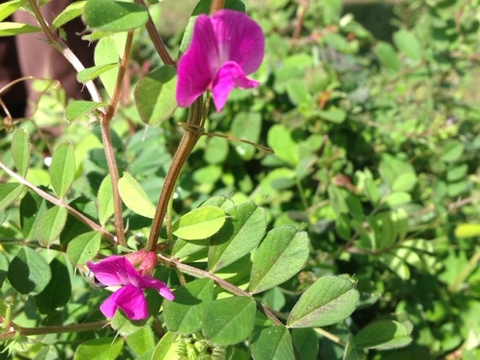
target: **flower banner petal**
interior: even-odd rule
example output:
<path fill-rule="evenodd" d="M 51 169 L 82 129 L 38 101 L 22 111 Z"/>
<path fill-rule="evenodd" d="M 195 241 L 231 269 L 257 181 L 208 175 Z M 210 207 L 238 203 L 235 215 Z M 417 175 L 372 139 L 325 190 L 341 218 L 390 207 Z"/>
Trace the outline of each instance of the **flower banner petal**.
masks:
<path fill-rule="evenodd" d="M 106 258 L 97 263 L 88 262 L 87 266 L 94 274 L 98 281 L 107 286 L 115 286 L 122 285 L 126 284 L 128 277 L 127 269 L 131 268 L 134 270 L 131 264 L 124 257 L 120 256 L 113 255 Z"/>

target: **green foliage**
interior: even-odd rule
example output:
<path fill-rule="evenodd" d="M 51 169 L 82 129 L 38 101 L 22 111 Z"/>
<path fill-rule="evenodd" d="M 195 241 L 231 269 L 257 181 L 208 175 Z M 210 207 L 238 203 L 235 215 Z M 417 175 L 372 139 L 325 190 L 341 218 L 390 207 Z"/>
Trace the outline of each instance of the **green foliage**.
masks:
<path fill-rule="evenodd" d="M 412 1 L 395 4 L 362 4 L 362 8 L 381 12 L 373 25 L 358 8 L 336 0 L 302 2 L 287 0 L 225 1 L 225 7 L 246 12 L 261 25 L 267 38 L 264 63 L 252 77 L 262 85 L 247 91 L 234 89 L 221 113 L 208 112 L 200 125 L 185 124 L 195 116 L 195 109 L 177 109 L 175 60 L 188 47 L 197 15 L 210 12 L 212 0 L 202 0 L 181 9 L 189 25 L 170 38 L 163 37 L 164 20 L 184 24 L 175 13 L 175 1 L 147 1 L 145 6 L 129 1 L 89 0 L 75 2 L 54 18 L 52 29 L 62 33 L 64 25 L 80 15 L 91 32 L 84 38 L 95 43 L 95 66 L 76 72 L 78 81 L 101 88 L 90 100 L 66 101 L 63 92 L 48 85 L 28 120 L 5 118 L 0 136 L 0 316 L 2 320 L 1 345 L 14 359 L 251 359 L 381 359 L 478 358 L 480 354 L 480 276 L 478 171 L 480 143 L 478 79 L 480 44 L 479 1 Z M 138 321 L 129 320 L 120 309 L 107 324 L 98 307 L 114 289 L 101 289 L 86 267 L 87 262 L 149 248 L 159 194 L 172 186 L 154 245 L 160 259 L 153 276 L 167 283 L 175 295 L 175 301 L 163 300 L 156 291 L 146 291 L 149 318 Z M 20 8 L 33 6 L 24 0 L 11 0 L 0 4 L 0 37 L 41 31 L 40 27 L 3 21 Z M 174 183 L 168 175 L 180 156 L 174 155 L 182 136 L 200 137 Z M 160 58 L 145 28 L 149 14 L 155 19 L 173 62 Z M 123 60 L 128 60 L 127 78 L 117 84 Z M 391 33 L 376 31 L 379 20 L 393 25 Z M 251 142 L 271 147 L 273 154 L 254 147 Z M 125 54 L 126 43 L 133 39 L 132 54 Z M 111 169 L 112 159 L 119 165 L 118 178 Z"/>

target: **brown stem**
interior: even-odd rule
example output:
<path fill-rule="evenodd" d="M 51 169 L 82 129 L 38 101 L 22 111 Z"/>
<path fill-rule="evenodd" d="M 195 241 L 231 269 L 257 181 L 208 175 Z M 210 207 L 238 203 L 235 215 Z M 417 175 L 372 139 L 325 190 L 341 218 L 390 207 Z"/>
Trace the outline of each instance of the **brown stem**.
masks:
<path fill-rule="evenodd" d="M 229 292 L 234 295 L 241 296 L 249 297 L 255 300 L 256 302 L 257 309 L 261 312 L 275 325 L 283 325 L 283 323 L 274 315 L 272 311 L 265 307 L 253 298 L 251 294 L 241 289 L 227 281 L 218 277 L 210 272 L 199 269 L 185 264 L 175 259 L 171 259 L 162 255 L 163 254 L 157 254 L 158 259 L 163 263 L 167 265 L 175 268 L 179 270 L 183 273 L 193 276 L 197 278 L 210 278 L 221 287 L 225 290 Z"/>
<path fill-rule="evenodd" d="M 168 52 L 162 38 L 159 35 L 152 19 L 149 12 L 148 16 L 148 20 L 146 26 L 147 31 L 152 42 L 157 52 L 165 65 L 171 65 L 177 67 L 175 62 Z M 135 0 L 136 3 L 140 5 L 147 6 L 143 0 Z"/>
<path fill-rule="evenodd" d="M 210 11 L 210 14 L 213 15 L 218 11 L 224 8 L 225 4 L 225 0 L 212 0 Z"/>
<path fill-rule="evenodd" d="M 52 31 L 42 15 L 38 6 L 35 0 L 28 0 L 36 19 L 47 37 L 52 46 L 54 46 L 71 64 L 77 72 L 86 69 L 78 58 L 64 42 Z M 85 85 L 93 101 L 102 102 L 102 99 L 98 90 L 93 81 L 87 81 Z"/>
<path fill-rule="evenodd" d="M 146 248 L 147 251 L 155 251 L 158 239 L 170 198 L 171 197 L 182 168 L 189 156 L 191 152 L 201 136 L 203 132 L 186 128 L 186 130 L 182 137 L 181 141 L 173 158 L 172 163 L 168 172 L 160 195 Z M 201 126 L 202 120 L 203 99 L 200 96 L 189 109 L 189 116 L 187 124 L 191 124 L 194 126 Z"/>
<path fill-rule="evenodd" d="M 124 230 L 122 203 L 118 188 L 119 176 L 111 134 L 110 128 L 110 124 L 121 97 L 122 91 L 122 86 L 129 60 L 133 41 L 133 31 L 128 31 L 124 53 L 121 61 L 115 86 L 112 98 L 109 105 L 107 113 L 102 117 L 100 122 L 102 138 L 106 158 L 109 171 L 111 177 L 112 185 L 114 212 L 115 231 L 117 239 L 119 245 L 126 245 Z"/>
<path fill-rule="evenodd" d="M 99 225 L 66 203 L 61 199 L 56 198 L 32 184 L 22 177 L 11 170 L 5 165 L 0 161 L 0 168 L 4 170 L 7 174 L 16 180 L 20 183 L 26 186 L 39 195 L 56 206 L 60 206 L 65 208 L 70 214 L 90 227 L 94 230 L 101 232 L 103 236 L 115 244 L 114 236 L 108 232 L 105 228 Z"/>

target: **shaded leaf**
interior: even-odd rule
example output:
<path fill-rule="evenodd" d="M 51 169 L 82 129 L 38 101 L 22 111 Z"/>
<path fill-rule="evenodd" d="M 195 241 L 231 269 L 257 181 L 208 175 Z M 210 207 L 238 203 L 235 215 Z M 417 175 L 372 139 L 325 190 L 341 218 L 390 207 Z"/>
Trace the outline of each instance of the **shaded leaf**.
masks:
<path fill-rule="evenodd" d="M 384 350 L 397 348 L 405 346 L 412 342 L 411 336 L 407 327 L 399 322 L 391 320 L 378 320 L 368 325 L 362 329 L 357 334 L 352 340 L 353 345 L 358 348 L 365 349 L 375 349 Z"/>
<path fill-rule="evenodd" d="M 295 357 L 292 344 L 292 339 L 288 330 L 288 329 L 283 326 L 274 326 L 265 328 L 253 337 L 251 348 L 252 355 L 255 360 L 287 359 L 294 359 Z"/>
<path fill-rule="evenodd" d="M 50 169 L 51 184 L 56 193 L 59 198 L 63 198 L 65 196 L 74 180 L 75 174 L 75 160 L 73 144 L 65 142 L 58 145 L 53 154 Z"/>
<path fill-rule="evenodd" d="M 101 238 L 101 234 L 95 231 L 91 231 L 77 236 L 68 243 L 67 250 L 67 255 L 72 265 L 76 267 L 84 265 L 95 257 L 100 249 Z"/>
<path fill-rule="evenodd" d="M 28 247 L 22 247 L 11 262 L 8 271 L 8 278 L 13 287 L 22 294 L 38 293 L 45 289 L 45 288 L 51 279 L 51 271 L 49 265 L 45 259 L 35 251 Z"/>

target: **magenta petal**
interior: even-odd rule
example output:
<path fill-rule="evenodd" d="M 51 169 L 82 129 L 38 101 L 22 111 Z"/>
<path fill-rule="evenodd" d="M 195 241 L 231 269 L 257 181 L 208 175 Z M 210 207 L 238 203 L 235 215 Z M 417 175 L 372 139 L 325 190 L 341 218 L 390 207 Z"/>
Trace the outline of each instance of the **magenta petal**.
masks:
<path fill-rule="evenodd" d="M 128 270 L 134 269 L 132 265 L 123 257 L 114 255 L 104 259 L 97 263 L 88 262 L 87 266 L 94 274 L 98 281 L 107 286 L 113 286 L 124 285 L 128 279 Z"/>
<path fill-rule="evenodd" d="M 148 318 L 148 313 L 146 300 L 142 290 L 131 285 L 128 285 L 118 290 L 109 297 L 106 300 L 100 307 L 100 309 L 107 318 L 112 318 L 119 307 L 130 320 L 140 320 Z"/>
<path fill-rule="evenodd" d="M 141 286 L 143 289 L 150 288 L 157 290 L 160 294 L 162 296 L 167 299 L 171 301 L 175 299 L 173 294 L 167 286 L 166 284 L 161 281 L 150 276 L 145 276 L 142 278 L 142 282 Z"/>
<path fill-rule="evenodd" d="M 213 83 L 212 91 L 213 95 L 213 100 L 218 113 L 221 111 L 225 104 L 229 94 L 234 87 L 245 89 L 254 87 L 258 85 L 258 82 L 247 78 L 238 64 L 234 62 L 226 62 L 220 69 Z"/>
<path fill-rule="evenodd" d="M 239 64 L 245 74 L 249 75 L 259 68 L 263 60 L 265 48 L 265 39 L 261 27 L 247 15 L 241 12 L 225 9 L 216 12 L 212 19 L 215 35 L 217 39 L 220 53 L 221 64 L 227 61 L 234 61 Z"/>
<path fill-rule="evenodd" d="M 199 15 L 195 24 L 191 43 L 189 49 L 180 58 L 177 69 L 178 79 L 176 97 L 179 106 L 184 107 L 190 106 L 195 100 L 209 88 L 218 68 L 218 49 L 210 18 L 205 15 Z"/>

